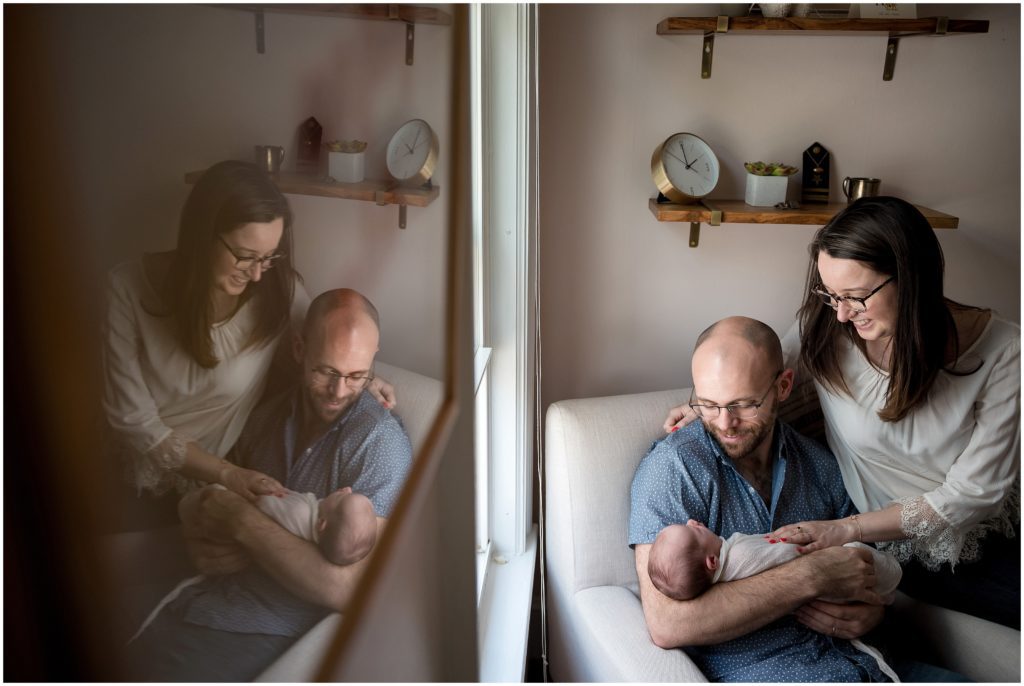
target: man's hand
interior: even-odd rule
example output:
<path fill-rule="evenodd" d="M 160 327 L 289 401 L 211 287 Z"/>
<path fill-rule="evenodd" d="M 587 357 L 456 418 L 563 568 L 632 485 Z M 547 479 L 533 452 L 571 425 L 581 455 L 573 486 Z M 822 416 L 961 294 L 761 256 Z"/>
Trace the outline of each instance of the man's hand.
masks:
<path fill-rule="evenodd" d="M 837 604 L 819 600 L 815 600 L 796 610 L 793 615 L 804 625 L 819 633 L 844 639 L 850 639 L 862 636 L 880 623 L 884 616 L 884 606 L 863 603 Z"/>
<path fill-rule="evenodd" d="M 876 582 L 873 558 L 870 550 L 859 547 L 832 547 L 824 550 L 813 552 L 789 564 L 805 560 L 813 564 L 811 582 L 816 584 L 818 599 L 836 603 L 857 602 L 879 605 L 883 605 L 883 599 L 874 589 Z"/>
<path fill-rule="evenodd" d="M 210 486 L 190 492 L 180 502 L 178 508 L 184 536 L 190 557 L 199 571 L 204 574 L 222 575 L 239 571 L 251 563 L 244 549 L 234 541 L 235 528 L 246 509 L 253 509 L 242 497 L 228 490 Z"/>

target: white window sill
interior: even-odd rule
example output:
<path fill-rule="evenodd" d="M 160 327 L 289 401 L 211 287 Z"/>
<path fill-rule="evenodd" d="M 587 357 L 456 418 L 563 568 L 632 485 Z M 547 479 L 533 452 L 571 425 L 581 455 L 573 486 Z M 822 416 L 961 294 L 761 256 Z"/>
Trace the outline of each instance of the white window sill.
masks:
<path fill-rule="evenodd" d="M 495 555 L 489 556 L 478 608 L 478 628 L 480 643 L 480 682 L 522 682 L 525 677 L 526 654 L 532 601 L 537 549 L 537 528 L 535 524 L 527 536 L 525 553 L 506 559 Z"/>

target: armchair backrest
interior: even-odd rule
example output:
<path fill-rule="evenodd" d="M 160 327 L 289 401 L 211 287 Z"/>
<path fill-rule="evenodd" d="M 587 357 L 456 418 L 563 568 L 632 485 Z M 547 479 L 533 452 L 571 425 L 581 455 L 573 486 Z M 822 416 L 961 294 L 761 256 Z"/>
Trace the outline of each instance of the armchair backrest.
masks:
<path fill-rule="evenodd" d="M 393 412 L 400 418 L 412 445 L 413 452 L 415 456 L 435 419 L 442 402 L 443 384 L 438 380 L 382 362 L 378 361 L 374 365 L 375 374 L 391 383 L 396 388 L 397 405 Z"/>
<path fill-rule="evenodd" d="M 664 435 L 661 425 L 669 409 L 686 401 L 691 391 L 684 389 L 608 397 L 559 401 L 549 406 L 546 416 L 546 529 L 547 573 L 552 585 L 569 594 L 595 586 L 616 585 L 639 592 L 633 552 L 628 546 L 628 524 L 630 505 L 630 486 L 637 465 L 656 440 Z"/>

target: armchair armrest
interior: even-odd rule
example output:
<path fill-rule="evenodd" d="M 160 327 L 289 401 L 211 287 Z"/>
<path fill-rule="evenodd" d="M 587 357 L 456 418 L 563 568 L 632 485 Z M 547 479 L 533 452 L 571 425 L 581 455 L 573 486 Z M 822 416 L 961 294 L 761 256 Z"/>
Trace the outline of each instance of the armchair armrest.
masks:
<path fill-rule="evenodd" d="M 640 601 L 630 590 L 620 586 L 596 586 L 577 592 L 572 600 L 580 620 L 576 625 L 583 634 L 578 642 L 584 654 L 575 663 L 582 670 L 573 676 L 586 681 L 647 682 L 706 682 L 707 680 L 685 652 L 679 649 L 665 650 L 654 645 L 649 636 Z"/>
<path fill-rule="evenodd" d="M 895 634 L 907 637 L 907 642 L 925 653 L 922 658 L 959 673 L 977 682 L 1000 682 L 1019 683 L 1021 678 L 1020 660 L 1021 654 L 1021 631 L 966 614 L 917 601 L 897 591 L 893 615 L 898 628 Z"/>

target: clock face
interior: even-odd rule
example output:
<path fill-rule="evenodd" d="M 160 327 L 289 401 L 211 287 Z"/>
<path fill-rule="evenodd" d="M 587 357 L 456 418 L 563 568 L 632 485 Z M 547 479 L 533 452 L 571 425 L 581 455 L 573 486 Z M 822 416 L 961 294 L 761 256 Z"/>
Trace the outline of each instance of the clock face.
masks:
<path fill-rule="evenodd" d="M 656 153 L 656 158 L 652 166 L 656 183 L 663 194 L 676 202 L 685 202 L 706 196 L 717 186 L 720 169 L 718 159 L 704 140 L 690 133 L 678 133 L 669 137 Z M 670 187 L 664 188 L 658 177 L 661 170 Z"/>
<path fill-rule="evenodd" d="M 423 183 L 430 179 L 436 166 L 438 145 L 436 134 L 424 120 L 415 119 L 403 124 L 389 141 L 386 154 L 387 169 L 394 178 L 403 181 L 416 181 Z"/>

